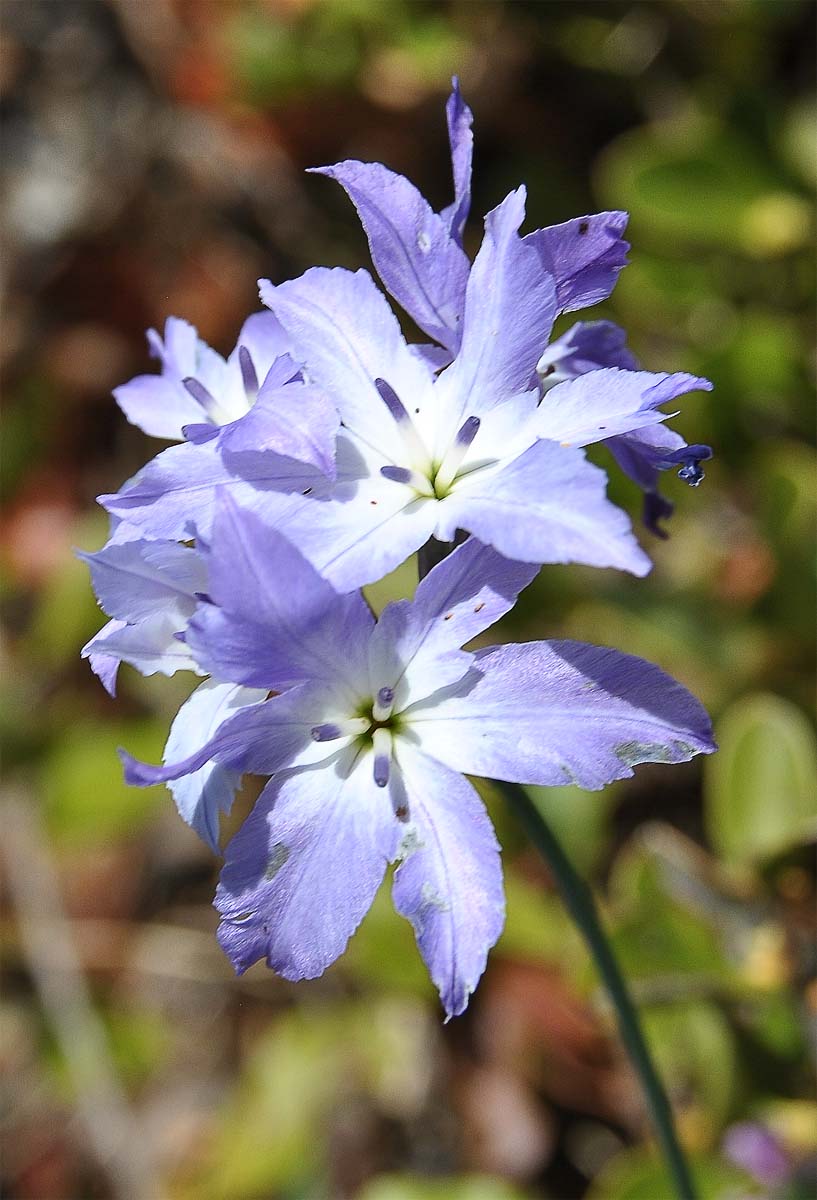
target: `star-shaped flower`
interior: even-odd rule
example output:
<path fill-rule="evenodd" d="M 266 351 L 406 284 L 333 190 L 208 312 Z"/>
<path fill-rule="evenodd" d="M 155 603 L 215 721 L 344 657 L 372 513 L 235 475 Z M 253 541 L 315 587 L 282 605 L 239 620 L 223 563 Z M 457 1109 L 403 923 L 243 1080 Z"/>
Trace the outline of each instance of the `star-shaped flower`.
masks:
<path fill-rule="evenodd" d="M 138 376 L 113 392 L 127 418 L 152 435 L 185 441 L 160 453 L 117 493 L 98 497 L 114 518 L 133 527 L 130 536 L 163 539 L 186 539 L 191 523 L 205 533 L 211 522 L 216 487 L 232 486 L 245 503 L 258 502 L 272 513 L 276 505 L 287 508 L 289 496 L 300 496 L 305 489 L 322 489 L 333 475 L 338 418 L 335 409 L 315 387 L 306 383 L 300 366 L 291 355 L 291 343 L 272 312 L 251 315 L 243 325 L 236 348 L 226 360 L 210 348 L 187 322 L 171 317 L 166 323 L 164 343 L 154 329 L 148 332 L 149 343 L 162 364 L 161 374 Z"/>
<path fill-rule="evenodd" d="M 368 238 L 372 260 L 388 292 L 439 345 L 423 347 L 426 359 L 438 369 L 450 363 L 461 349 L 470 263 L 462 247 L 462 230 L 469 213 L 473 141 L 471 110 L 464 104 L 456 77 L 446 110 L 455 190 L 455 203 L 437 215 L 411 182 L 381 164 L 348 160 L 316 171 L 340 182 L 355 205 Z M 628 243 L 622 238 L 629 216 L 616 211 L 583 216 L 527 234 L 523 241 L 535 249 L 541 269 L 555 284 L 555 315 L 591 306 L 609 297 L 627 260 Z M 659 536 L 666 536 L 656 522 L 671 515 L 674 506 L 658 492 L 657 471 L 676 467 L 681 478 L 695 485 L 704 477 L 699 462 L 712 456 L 709 446 L 688 446 L 680 435 L 668 429 L 635 427 L 616 437 L 594 439 L 606 442 L 620 466 L 645 491 L 644 524 Z M 554 343 L 540 345 L 539 375 L 545 388 L 607 366 L 636 370 L 637 362 L 626 348 L 626 334 L 610 321 L 577 324 Z M 602 377 L 593 386 L 605 387 Z"/>
<path fill-rule="evenodd" d="M 643 660 L 575 642 L 539 642 L 463 651 L 461 647 L 508 611 L 536 568 L 507 560 L 472 537 L 425 577 L 413 601 L 389 604 L 377 622 L 359 593 L 338 594 L 285 539 L 223 496 L 209 547 L 202 551 L 208 566 L 207 599 L 200 602 L 184 636 L 197 660 L 219 680 L 282 693 L 246 707 L 224 722 L 197 754 L 163 768 L 145 766 L 123 754 L 128 781 L 139 784 L 181 779 L 213 762 L 230 771 L 273 775 L 252 813 L 229 845 L 217 895 L 221 944 L 240 973 L 260 958 L 288 979 L 314 978 L 339 956 L 371 904 L 390 862 L 399 862 L 394 881 L 394 905 L 413 923 L 420 950 L 450 1016 L 463 1011 L 503 926 L 504 907 L 499 848 L 483 804 L 462 772 L 531 784 L 575 783 L 590 790 L 630 774 L 639 761 L 680 762 L 714 749 L 709 721 L 699 703 L 680 685 Z"/>
<path fill-rule="evenodd" d="M 662 422 L 667 415 L 659 406 L 709 382 L 681 373 L 670 375 L 614 369 L 595 371 L 557 386 L 541 401 L 535 371 L 556 314 L 555 285 L 532 244 L 517 234 L 524 215 L 524 189 L 517 190 L 487 217 L 484 241 L 468 277 L 459 350 L 453 362 L 438 375 L 405 343 L 391 309 L 366 272 L 316 268 L 276 287 L 262 280 L 261 296 L 280 319 L 310 379 L 335 404 L 342 422 L 337 451 L 337 482 L 330 494 L 314 489 L 307 502 L 292 509 L 281 526 L 337 588 L 350 589 L 383 576 L 433 536 L 449 543 L 464 529 L 508 557 L 537 563 L 572 562 L 618 567 L 643 576 L 651 566 L 634 538 L 626 515 L 606 500 L 604 474 L 586 462 L 580 446 Z"/>

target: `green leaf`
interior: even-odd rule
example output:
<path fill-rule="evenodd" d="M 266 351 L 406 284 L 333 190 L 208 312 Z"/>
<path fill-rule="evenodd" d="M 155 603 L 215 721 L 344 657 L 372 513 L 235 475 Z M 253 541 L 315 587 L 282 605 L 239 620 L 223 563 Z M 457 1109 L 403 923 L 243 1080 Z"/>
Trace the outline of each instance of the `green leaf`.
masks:
<path fill-rule="evenodd" d="M 817 740 L 809 721 L 793 703 L 773 694 L 754 694 L 733 703 L 718 723 L 716 734 L 721 750 L 705 763 L 705 811 L 708 834 L 713 845 L 725 860 L 742 864 L 766 859 L 813 837 L 817 831 Z"/>

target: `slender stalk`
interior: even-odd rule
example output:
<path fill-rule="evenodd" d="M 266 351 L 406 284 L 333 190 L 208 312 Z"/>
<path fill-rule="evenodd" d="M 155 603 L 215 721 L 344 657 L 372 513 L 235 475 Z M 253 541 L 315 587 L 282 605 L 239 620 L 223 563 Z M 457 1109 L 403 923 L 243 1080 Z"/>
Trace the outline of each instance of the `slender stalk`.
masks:
<path fill-rule="evenodd" d="M 646 1044 L 636 1009 L 600 921 L 591 890 L 576 872 L 547 823 L 523 788 L 513 782 L 493 781 L 505 796 L 531 840 L 546 861 L 558 885 L 568 909 L 585 939 L 615 1009 L 621 1037 L 640 1082 L 662 1151 L 679 1200 L 696 1200 L 695 1187 L 675 1130 L 671 1106 Z M 433 538 L 418 552 L 418 574 L 420 580 L 454 548 L 453 544 L 440 542 Z"/>
<path fill-rule="evenodd" d="M 591 890 L 576 872 L 547 823 L 523 788 L 516 784 L 496 781 L 496 785 L 506 798 L 530 838 L 550 868 L 569 911 L 584 937 L 615 1009 L 621 1037 L 641 1084 L 661 1148 L 679 1200 L 696 1200 L 695 1187 L 675 1130 L 671 1107 L 645 1041 L 636 1009 L 609 942 L 603 930 Z"/>

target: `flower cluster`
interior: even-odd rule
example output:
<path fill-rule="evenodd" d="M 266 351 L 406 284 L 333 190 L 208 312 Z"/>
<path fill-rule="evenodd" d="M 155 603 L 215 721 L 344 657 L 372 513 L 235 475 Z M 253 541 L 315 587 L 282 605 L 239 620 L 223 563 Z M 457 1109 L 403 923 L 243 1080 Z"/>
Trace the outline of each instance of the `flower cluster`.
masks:
<path fill-rule="evenodd" d="M 658 473 L 672 468 L 694 485 L 710 452 L 667 428 L 665 405 L 710 383 L 690 375 L 641 372 L 616 325 L 582 321 L 551 342 L 554 319 L 607 298 L 626 260 L 625 213 L 600 213 L 520 236 L 526 193 L 518 188 L 487 216 L 482 244 L 472 263 L 462 245 L 470 204 L 472 118 L 455 81 L 447 109 L 455 192 L 453 204 L 436 214 L 409 181 L 376 164 L 348 161 L 321 170 L 343 186 L 360 214 L 381 283 L 431 341 L 408 344 L 388 302 L 368 272 L 316 267 L 292 282 L 259 284 L 266 311 L 249 317 L 228 360 L 218 356 L 179 318 L 147 336 L 161 372 L 135 378 L 114 393 L 126 417 L 151 435 L 174 440 L 117 493 L 99 498 L 113 519 L 110 540 L 87 559 L 100 604 L 111 619 L 82 652 L 112 695 L 122 661 L 147 674 L 190 670 L 204 678 L 174 719 L 159 768 L 122 755 L 127 779 L 138 786 L 167 781 L 183 818 L 216 850 L 220 823 L 245 772 L 270 776 L 252 813 L 227 847 L 217 898 L 220 943 L 239 972 L 261 959 L 289 980 L 316 977 L 341 954 L 394 862 L 394 905 L 414 926 L 419 948 L 450 1017 L 463 1011 L 503 926 L 504 906 L 499 845 L 469 774 L 526 784 L 601 787 L 644 762 L 680 762 L 714 749 L 708 718 L 696 699 L 656 667 L 616 651 L 564 640 L 462 649 L 509 610 L 543 564 L 575 562 L 645 574 L 651 566 L 624 513 L 606 498 L 606 474 L 586 460 L 583 447 L 600 440 L 645 493 L 645 521 L 655 532 L 672 507 L 658 491 Z M 420 582 L 413 600 L 390 603 L 376 621 L 360 590 L 419 551 Z"/>

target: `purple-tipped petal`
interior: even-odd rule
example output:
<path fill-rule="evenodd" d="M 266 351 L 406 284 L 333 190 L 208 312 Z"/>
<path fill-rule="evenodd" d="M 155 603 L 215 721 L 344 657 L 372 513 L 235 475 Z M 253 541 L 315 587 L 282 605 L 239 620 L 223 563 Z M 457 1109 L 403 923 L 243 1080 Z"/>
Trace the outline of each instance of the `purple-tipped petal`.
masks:
<path fill-rule="evenodd" d="M 452 91 L 446 105 L 446 114 L 451 155 L 455 197 L 454 203 L 442 211 L 441 215 L 447 222 L 451 236 L 461 246 L 465 223 L 470 212 L 471 196 L 471 180 L 473 149 L 472 111 L 462 98 L 458 79 L 455 75 L 452 79 Z"/>
<path fill-rule="evenodd" d="M 355 205 L 368 238 L 373 263 L 386 289 L 428 335 L 455 353 L 459 342 L 459 327 L 470 265 L 446 219 L 435 214 L 419 192 L 409 181 L 378 163 L 364 163 L 350 160 L 315 170 L 338 181 Z"/>
<path fill-rule="evenodd" d="M 669 415 L 658 410 L 658 406 L 696 389 L 710 390 L 712 385 L 706 380 L 683 373 L 667 374 L 623 370 L 616 368 L 607 368 L 587 373 L 558 385 L 546 393 L 537 411 L 533 424 L 538 435 L 565 445 L 583 446 L 665 420 Z"/>
<path fill-rule="evenodd" d="M 542 271 L 537 252 L 519 237 L 518 230 L 524 217 L 525 193 L 522 187 L 511 194 L 486 217 L 484 239 L 468 280 L 461 349 L 454 363 L 441 374 L 435 388 L 446 414 L 442 434 L 448 442 L 468 416 L 480 416 L 502 401 L 528 389 L 544 344 L 548 340 L 556 310 L 553 280 Z"/>
<path fill-rule="evenodd" d="M 621 270 L 627 263 L 628 244 L 623 237 L 628 219 L 627 213 L 614 211 L 576 218 L 561 224 L 537 230 L 523 240 L 536 248 L 542 268 L 555 280 L 558 312 L 572 311 L 596 304 L 611 294 Z"/>
<path fill-rule="evenodd" d="M 315 978 L 337 959 L 369 909 L 395 851 L 399 825 L 395 819 L 388 789 L 376 787 L 370 763 L 361 759 L 349 770 L 355 752 L 341 751 L 332 770 L 294 772 L 269 783 L 250 816 L 228 846 L 215 902 L 222 918 L 217 935 L 238 974 L 263 957 L 274 971 L 291 980 Z"/>
<path fill-rule="evenodd" d="M 439 993 L 448 1018 L 462 1013 L 484 970 L 489 949 L 495 944 L 504 926 L 505 909 L 499 847 L 489 818 L 471 783 L 422 754 L 404 746 L 399 755 L 407 796 L 410 822 L 405 831 L 400 852 L 402 860 L 395 873 L 393 895 L 396 910 L 412 922 L 420 951 Z"/>
<path fill-rule="evenodd" d="M 644 762 L 678 763 L 715 749 L 709 717 L 699 702 L 680 684 L 652 664 L 616 651 L 567 640 L 495 647 L 475 652 L 475 669 L 449 697 L 427 702 L 409 711 L 412 731 L 420 738 L 424 752 L 458 771 L 528 784 L 552 785 L 575 784 L 590 791 L 633 774 L 634 765 Z"/>

